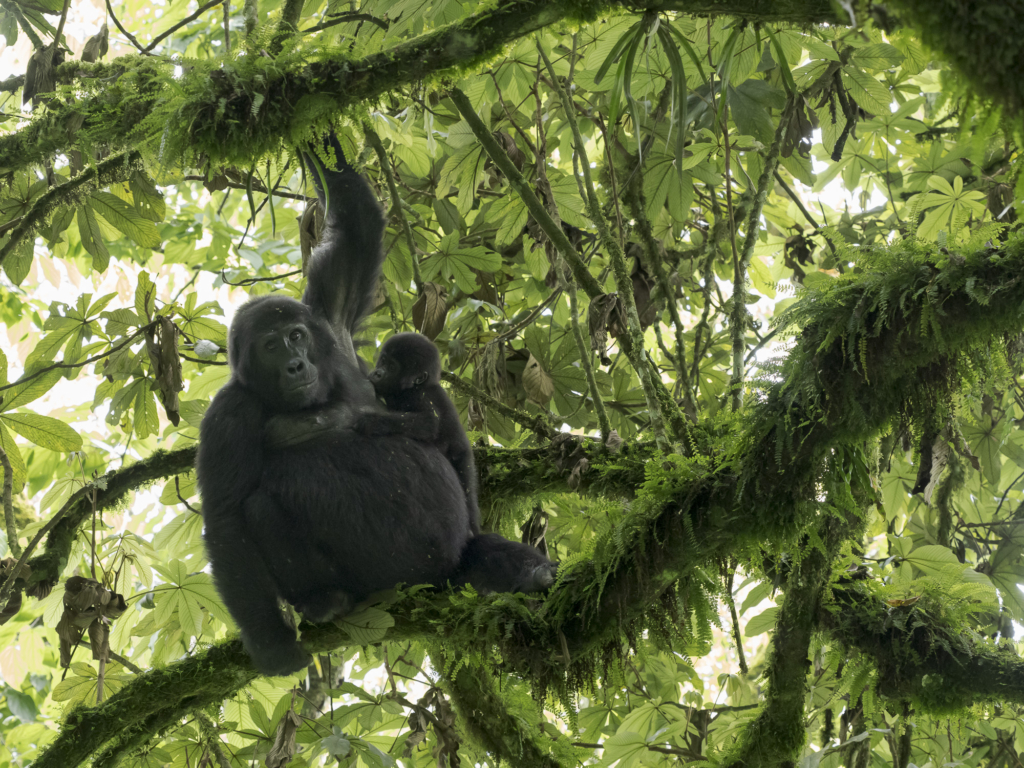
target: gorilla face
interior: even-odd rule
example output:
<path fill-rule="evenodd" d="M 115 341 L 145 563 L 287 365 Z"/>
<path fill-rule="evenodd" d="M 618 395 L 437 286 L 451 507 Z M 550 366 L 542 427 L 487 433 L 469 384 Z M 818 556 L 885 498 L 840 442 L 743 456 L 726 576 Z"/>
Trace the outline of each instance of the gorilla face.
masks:
<path fill-rule="evenodd" d="M 298 409 L 311 404 L 318 380 L 318 371 L 310 332 L 304 323 L 298 322 L 274 323 L 254 340 L 254 354 L 258 370 L 265 371 L 271 376 L 276 374 L 278 390 L 282 399 L 287 406 Z"/>
<path fill-rule="evenodd" d="M 376 367 L 369 375 L 369 379 L 378 395 L 385 398 L 413 389 L 439 383 L 441 367 L 439 354 L 435 345 L 426 337 L 416 333 L 401 333 L 391 337 L 382 346 L 377 359 Z"/>
<path fill-rule="evenodd" d="M 304 305 L 285 297 L 266 297 L 250 301 L 240 310 L 233 324 L 229 346 L 229 358 L 245 386 L 259 395 L 260 399 L 273 410 L 289 412 L 324 404 L 328 401 L 334 384 L 337 352 L 334 338 L 326 322 L 312 314 Z"/>

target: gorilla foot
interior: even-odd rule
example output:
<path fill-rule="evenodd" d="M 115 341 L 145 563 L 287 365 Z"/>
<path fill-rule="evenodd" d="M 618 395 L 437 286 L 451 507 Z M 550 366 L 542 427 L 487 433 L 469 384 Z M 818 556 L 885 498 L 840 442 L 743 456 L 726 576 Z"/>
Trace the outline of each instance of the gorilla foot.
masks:
<path fill-rule="evenodd" d="M 288 643 L 272 644 L 256 644 L 242 640 L 257 670 L 262 674 L 268 676 L 282 676 L 289 675 L 307 667 L 312 661 L 312 656 L 302 649 L 299 643 L 294 640 Z"/>
<path fill-rule="evenodd" d="M 527 593 L 545 591 L 554 583 L 557 573 L 558 567 L 557 563 L 546 562 L 538 565 L 522 577 L 512 590 L 514 592 L 522 592 Z"/>

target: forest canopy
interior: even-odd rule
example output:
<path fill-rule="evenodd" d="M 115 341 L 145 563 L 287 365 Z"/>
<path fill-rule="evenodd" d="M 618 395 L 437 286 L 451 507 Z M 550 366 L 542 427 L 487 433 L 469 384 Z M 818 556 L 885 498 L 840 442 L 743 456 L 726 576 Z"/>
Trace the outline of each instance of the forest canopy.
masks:
<path fill-rule="evenodd" d="M 540 766 L 1019 766 L 1022 758 L 1024 575 L 1024 270 L 1020 3 L 901 0 L 887 6 L 803 0 L 782 2 L 459 0 L 216 0 L 212 2 L 0 0 L 0 459 L 4 515 L 0 548 L 0 768 L 487 765 Z M 275 292 L 299 298 L 323 216 L 298 155 L 331 131 L 377 192 L 387 214 L 384 273 L 357 347 L 367 364 L 391 334 L 418 330 L 440 348 L 446 386 L 474 443 L 484 528 L 536 546 L 561 564 L 548 594 L 489 596 L 400 585 L 336 623 L 297 627 L 315 663 L 293 678 L 258 678 L 208 572 L 194 465 L 201 416 L 228 377 L 226 330 L 245 298 Z"/>

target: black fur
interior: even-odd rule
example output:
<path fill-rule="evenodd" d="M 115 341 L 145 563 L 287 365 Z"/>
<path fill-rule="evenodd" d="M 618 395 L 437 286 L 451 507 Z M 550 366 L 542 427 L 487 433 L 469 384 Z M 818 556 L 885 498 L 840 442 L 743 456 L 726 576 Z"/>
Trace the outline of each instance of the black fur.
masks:
<path fill-rule="evenodd" d="M 441 374 L 440 356 L 434 343 L 425 336 L 415 333 L 401 333 L 391 337 L 382 345 L 377 358 L 377 366 L 368 376 L 378 396 L 383 398 L 388 408 L 388 413 L 367 412 L 356 421 L 355 430 L 368 436 L 405 435 L 424 442 L 430 442 L 442 452 L 455 470 L 465 495 L 470 517 L 470 526 L 474 535 L 480 534 L 480 515 L 477 500 L 477 477 L 471 445 L 459 418 L 457 410 L 440 384 Z"/>
<path fill-rule="evenodd" d="M 231 327 L 228 352 L 233 377 L 214 399 L 202 423 L 197 472 L 202 493 L 206 544 L 215 582 L 260 672 L 287 675 L 310 661 L 279 609 L 278 597 L 289 601 L 313 621 L 343 615 L 367 595 L 400 583 L 469 583 L 484 591 L 535 590 L 551 584 L 554 566 L 536 550 L 491 534 L 474 537 L 464 489 L 452 466 L 436 445 L 401 435 L 369 437 L 352 430 L 351 425 L 365 410 L 383 412 L 355 353 L 351 332 L 368 311 L 382 261 L 383 215 L 369 185 L 347 164 L 336 141 L 331 141 L 340 168 L 331 171 L 309 156 L 305 157 L 326 214 L 321 242 L 311 257 L 303 302 L 275 295 L 253 299 L 240 309 Z"/>

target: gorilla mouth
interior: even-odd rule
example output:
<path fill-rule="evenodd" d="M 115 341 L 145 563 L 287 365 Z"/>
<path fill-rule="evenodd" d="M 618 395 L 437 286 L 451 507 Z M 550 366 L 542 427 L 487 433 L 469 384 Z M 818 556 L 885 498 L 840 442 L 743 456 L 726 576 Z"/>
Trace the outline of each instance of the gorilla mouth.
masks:
<path fill-rule="evenodd" d="M 303 381 L 294 384 L 286 388 L 284 391 L 291 393 L 301 392 L 311 387 L 316 384 L 318 377 L 314 375 Z"/>

